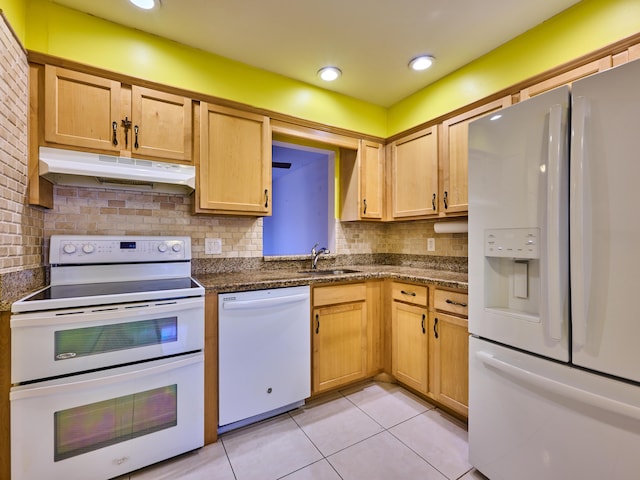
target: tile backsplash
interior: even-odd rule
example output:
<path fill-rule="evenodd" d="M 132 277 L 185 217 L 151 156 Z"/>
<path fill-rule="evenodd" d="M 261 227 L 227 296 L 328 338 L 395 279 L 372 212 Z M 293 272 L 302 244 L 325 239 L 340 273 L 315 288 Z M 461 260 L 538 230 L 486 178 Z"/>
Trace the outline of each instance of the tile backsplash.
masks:
<path fill-rule="evenodd" d="M 46 212 L 44 223 L 45 237 L 55 234 L 142 235 L 189 235 L 192 239 L 192 250 L 194 258 L 239 258 L 262 257 L 262 219 L 251 217 L 234 217 L 199 215 L 192 215 L 192 197 L 188 195 L 174 195 L 77 187 L 54 187 L 54 208 Z M 433 221 L 424 221 L 393 223 L 367 223 L 363 222 L 343 223 L 336 221 L 336 254 L 387 253 L 467 257 L 467 234 L 434 234 Z M 222 239 L 222 253 L 214 255 L 205 254 L 205 237 Z M 427 240 L 430 236 L 436 239 L 436 251 L 427 252 Z"/>

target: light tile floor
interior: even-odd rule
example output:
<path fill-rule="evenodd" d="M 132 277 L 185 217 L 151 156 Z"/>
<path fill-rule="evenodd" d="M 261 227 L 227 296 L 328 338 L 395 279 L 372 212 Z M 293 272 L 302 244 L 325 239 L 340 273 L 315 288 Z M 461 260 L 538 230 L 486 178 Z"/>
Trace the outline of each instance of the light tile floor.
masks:
<path fill-rule="evenodd" d="M 385 383 L 370 383 L 347 389 L 307 404 L 299 409 L 222 435 L 218 442 L 198 450 L 135 472 L 118 480 L 266 480 L 275 479 L 298 480 L 374 480 L 378 479 L 479 480 L 486 478 L 472 468 L 467 459 L 467 433 L 465 425 L 397 385 Z"/>

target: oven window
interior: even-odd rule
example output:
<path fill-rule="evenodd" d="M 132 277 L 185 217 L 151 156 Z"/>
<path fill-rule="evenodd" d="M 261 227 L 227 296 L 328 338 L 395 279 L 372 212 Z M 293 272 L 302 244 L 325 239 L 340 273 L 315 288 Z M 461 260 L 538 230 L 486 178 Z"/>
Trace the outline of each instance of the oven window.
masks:
<path fill-rule="evenodd" d="M 60 411 L 54 413 L 55 431 L 55 439 L 54 458 L 56 462 L 148 434 L 176 426 L 177 422 L 177 384 L 167 386 Z"/>
<path fill-rule="evenodd" d="M 57 331 L 55 333 L 55 360 L 60 360 L 140 347 L 177 341 L 178 334 L 177 325 L 177 316 L 164 318 L 147 320 Z"/>

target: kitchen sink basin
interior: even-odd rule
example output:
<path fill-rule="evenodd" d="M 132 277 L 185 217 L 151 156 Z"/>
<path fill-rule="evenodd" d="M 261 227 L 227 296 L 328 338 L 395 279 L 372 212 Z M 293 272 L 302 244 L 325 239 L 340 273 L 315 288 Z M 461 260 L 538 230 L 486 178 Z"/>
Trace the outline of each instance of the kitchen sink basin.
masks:
<path fill-rule="evenodd" d="M 359 270 L 347 269 L 338 268 L 336 269 L 328 269 L 308 270 L 300 271 L 299 273 L 307 274 L 312 275 L 337 275 L 353 273 L 359 273 Z"/>

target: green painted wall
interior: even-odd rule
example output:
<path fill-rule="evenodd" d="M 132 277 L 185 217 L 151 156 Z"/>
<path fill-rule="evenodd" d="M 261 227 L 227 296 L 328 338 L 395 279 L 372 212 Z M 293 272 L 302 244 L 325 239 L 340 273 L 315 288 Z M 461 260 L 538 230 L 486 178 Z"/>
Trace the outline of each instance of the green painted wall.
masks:
<path fill-rule="evenodd" d="M 386 136 L 386 109 L 381 107 L 258 69 L 148 34 L 111 23 L 58 5 L 46 0 L 28 0 L 26 48 L 36 51 L 149 80 L 231 100 L 334 126 L 363 132 L 380 137 Z"/>
<path fill-rule="evenodd" d="M 26 30 L 26 4 L 27 0 L 0 0 L 0 9 L 23 45 L 25 44 Z"/>
<path fill-rule="evenodd" d="M 636 33 L 640 31 L 640 0 L 585 0 L 460 69 L 452 74 L 397 103 L 389 109 L 388 132 L 389 136 L 469 104 L 526 79 Z"/>
<path fill-rule="evenodd" d="M 585 0 L 442 79 L 399 102 L 388 109 L 319 88 L 134 30 L 65 8 L 46 0 L 0 0 L 0 6 L 6 13 L 13 27 L 29 49 L 153 81 L 228 99 L 305 119 L 380 137 L 390 136 L 464 106 L 528 78 L 640 31 L 640 0 Z"/>

